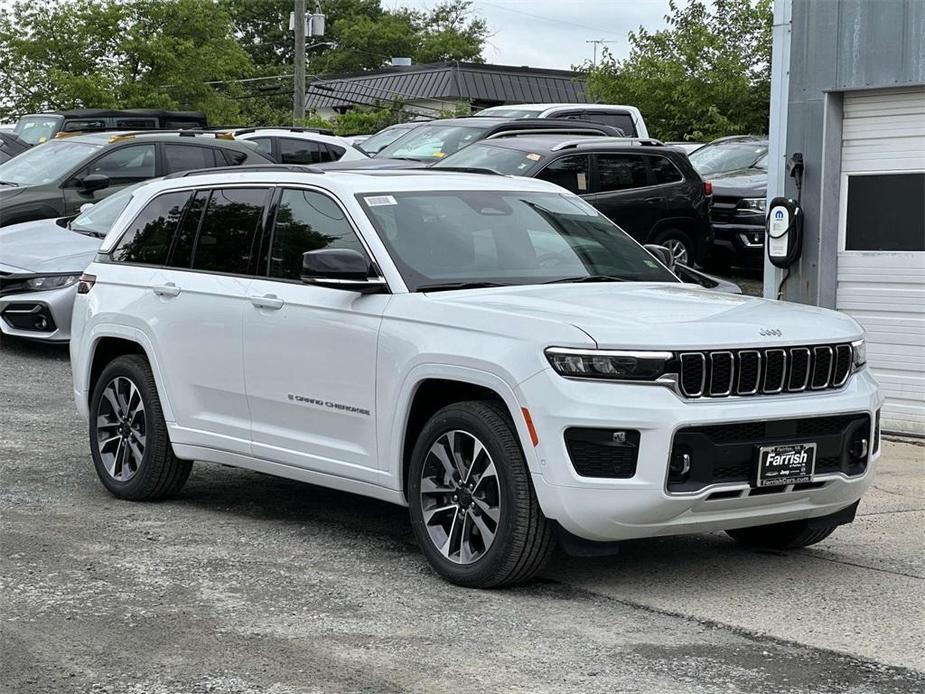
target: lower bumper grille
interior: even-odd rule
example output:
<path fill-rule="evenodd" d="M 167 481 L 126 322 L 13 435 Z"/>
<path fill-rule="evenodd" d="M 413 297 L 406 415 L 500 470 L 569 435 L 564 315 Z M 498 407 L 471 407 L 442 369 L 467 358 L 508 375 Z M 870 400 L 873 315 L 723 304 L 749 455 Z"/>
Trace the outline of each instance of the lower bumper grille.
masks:
<path fill-rule="evenodd" d="M 695 492 L 712 484 L 731 483 L 753 483 L 757 470 L 758 446 L 805 442 L 816 442 L 815 475 L 842 473 L 848 476 L 862 475 L 866 470 L 871 437 L 871 417 L 866 414 L 859 414 L 686 427 L 677 431 L 673 440 L 672 459 L 687 453 L 690 462 L 689 469 L 683 474 L 670 471 L 667 487 L 670 492 Z"/>
<path fill-rule="evenodd" d="M 639 431 L 585 428 L 571 428 L 565 431 L 565 443 L 572 464 L 577 473 L 584 477 L 628 479 L 635 475 L 638 455 L 640 435 Z"/>
<path fill-rule="evenodd" d="M 56 328 L 55 322 L 47 306 L 40 303 L 11 303 L 3 309 L 2 316 L 6 323 L 17 330 L 52 333 Z"/>

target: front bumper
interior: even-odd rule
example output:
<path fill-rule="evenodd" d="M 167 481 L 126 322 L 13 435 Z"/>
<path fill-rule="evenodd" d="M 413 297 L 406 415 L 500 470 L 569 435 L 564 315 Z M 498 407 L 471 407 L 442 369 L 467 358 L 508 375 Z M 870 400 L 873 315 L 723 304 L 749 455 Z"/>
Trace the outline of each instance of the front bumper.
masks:
<path fill-rule="evenodd" d="M 766 232 L 763 224 L 758 225 L 739 223 L 730 223 L 712 222 L 714 236 L 713 247 L 729 254 L 734 264 L 749 268 L 763 268 L 763 261 L 764 239 Z M 760 240 L 756 243 L 755 236 Z"/>
<path fill-rule="evenodd" d="M 76 292 L 76 284 L 68 287 L 43 291 L 22 292 L 17 294 L 7 294 L 0 297 L 0 331 L 7 335 L 48 342 L 66 342 L 70 339 L 71 315 Z"/>
<path fill-rule="evenodd" d="M 857 501 L 872 483 L 880 448 L 870 454 L 865 473 L 850 478 L 839 473 L 815 475 L 814 482 L 825 482 L 816 488 L 750 496 L 748 483 L 717 484 L 693 493 L 670 493 L 667 489 L 668 464 L 674 433 L 685 426 L 823 416 L 835 414 L 868 413 L 872 423 L 883 399 L 870 369 L 862 369 L 839 390 L 685 401 L 667 387 L 569 380 L 547 370 L 520 384 L 524 404 L 529 408 L 539 439 L 533 476 L 537 497 L 546 516 L 557 521 L 565 530 L 586 540 L 607 541 L 712 531 L 797 520 L 831 514 Z M 574 471 L 565 442 L 565 430 L 574 427 L 639 430 L 639 451 L 635 474 L 627 479 L 581 477 Z M 539 409 L 535 403 L 554 403 L 554 407 Z M 730 492 L 718 499 L 716 491 Z"/>

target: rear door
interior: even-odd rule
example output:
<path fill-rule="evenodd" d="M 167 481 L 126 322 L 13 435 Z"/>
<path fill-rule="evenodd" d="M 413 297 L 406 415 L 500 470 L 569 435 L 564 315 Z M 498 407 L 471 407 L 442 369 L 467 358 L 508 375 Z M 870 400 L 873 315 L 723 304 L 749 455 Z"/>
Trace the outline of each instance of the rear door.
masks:
<path fill-rule="evenodd" d="M 243 365 L 243 321 L 256 253 L 264 223 L 265 206 L 271 189 L 257 186 L 229 187 L 196 190 L 174 241 L 167 266 L 160 271 L 151 289 L 158 306 L 157 318 L 152 324 L 170 393 L 177 426 L 175 442 L 247 454 L 250 450 L 250 419 L 245 396 Z"/>
<path fill-rule="evenodd" d="M 637 240 L 644 243 L 656 221 L 660 218 L 665 200 L 664 194 L 652 187 L 654 182 L 644 155 L 630 153 L 617 152 L 613 153 L 599 153 L 594 155 L 592 185 L 591 192 L 582 197 Z"/>
<path fill-rule="evenodd" d="M 162 171 L 164 175 L 176 172 L 212 168 L 226 165 L 225 159 L 217 148 L 199 145 L 181 143 L 171 144 L 163 143 L 161 147 L 162 159 Z"/>
<path fill-rule="evenodd" d="M 390 296 L 384 294 L 368 295 L 301 283 L 302 253 L 325 248 L 350 248 L 370 257 L 340 205 L 326 193 L 302 188 L 282 188 L 279 192 L 272 227 L 272 240 L 261 268 L 265 276 L 252 282 L 245 311 L 245 374 L 248 404 L 253 420 L 253 452 L 255 456 L 324 473 L 374 482 L 379 479 L 376 445 L 375 388 L 379 326 Z"/>

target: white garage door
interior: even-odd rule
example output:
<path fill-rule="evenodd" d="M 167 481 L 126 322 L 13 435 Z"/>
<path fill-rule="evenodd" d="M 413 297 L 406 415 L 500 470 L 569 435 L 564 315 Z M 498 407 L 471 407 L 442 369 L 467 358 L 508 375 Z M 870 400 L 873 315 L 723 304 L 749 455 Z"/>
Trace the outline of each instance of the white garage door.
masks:
<path fill-rule="evenodd" d="M 838 268 L 837 308 L 855 317 L 867 330 L 868 360 L 888 399 L 881 415 L 885 431 L 925 435 L 925 87 L 845 93 L 844 101 Z"/>

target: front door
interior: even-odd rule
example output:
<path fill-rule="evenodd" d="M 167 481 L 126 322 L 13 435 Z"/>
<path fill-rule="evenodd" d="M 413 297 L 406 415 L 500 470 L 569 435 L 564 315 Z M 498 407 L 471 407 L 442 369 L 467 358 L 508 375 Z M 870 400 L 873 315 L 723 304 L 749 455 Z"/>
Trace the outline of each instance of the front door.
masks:
<path fill-rule="evenodd" d="M 389 295 L 371 295 L 304 284 L 300 280 L 303 252 L 325 248 L 350 248 L 369 255 L 339 205 L 329 196 L 309 189 L 281 188 L 269 248 L 261 270 L 265 277 L 252 280 L 245 322 L 245 377 L 253 430 L 253 454 L 258 457 L 319 472 L 373 482 L 380 476 L 377 460 L 375 394 L 378 333 Z"/>
<path fill-rule="evenodd" d="M 138 143 L 113 149 L 99 156 L 69 178 L 63 187 L 65 206 L 64 215 L 77 214 L 83 204 L 97 202 L 125 186 L 156 177 L 156 145 L 152 143 L 142 144 Z M 105 188 L 94 191 L 87 191 L 81 188 L 79 181 L 90 174 L 99 174 L 107 176 L 110 184 Z"/>

